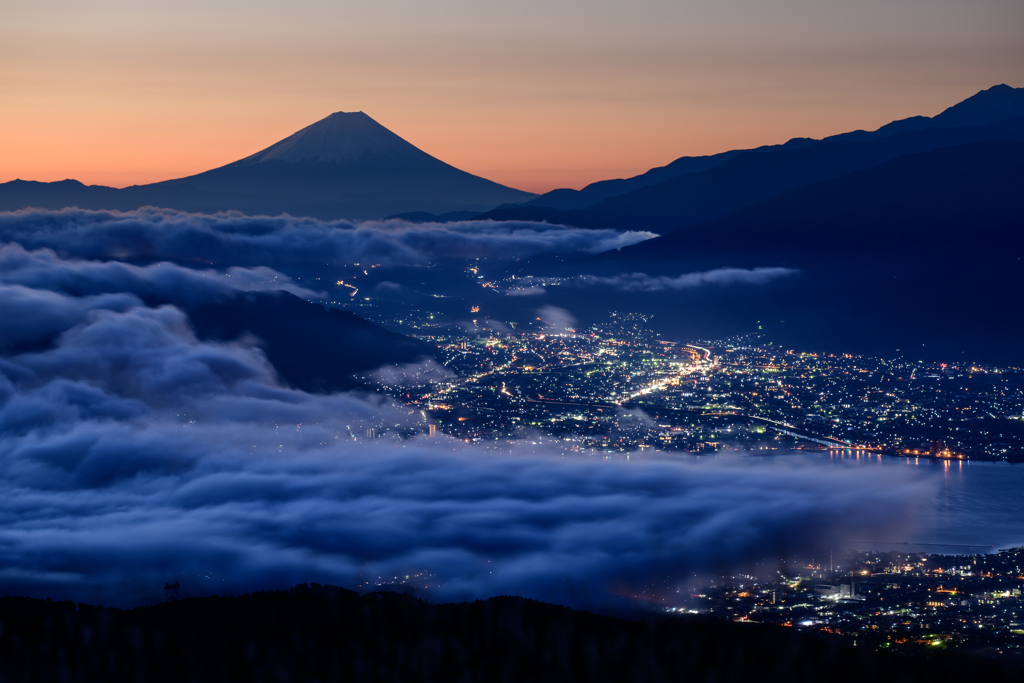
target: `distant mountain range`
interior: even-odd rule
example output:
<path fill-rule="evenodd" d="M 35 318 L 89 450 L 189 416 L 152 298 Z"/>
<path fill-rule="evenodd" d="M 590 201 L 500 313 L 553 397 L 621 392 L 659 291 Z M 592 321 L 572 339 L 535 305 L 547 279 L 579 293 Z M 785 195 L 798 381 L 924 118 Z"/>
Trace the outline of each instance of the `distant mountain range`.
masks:
<path fill-rule="evenodd" d="M 1013 311 L 1024 277 L 1024 141 L 984 140 L 896 157 L 882 164 L 793 189 L 711 220 L 595 258 L 589 263 L 567 265 L 567 272 L 640 272 L 669 275 L 728 267 L 747 268 L 781 266 L 799 271 L 794 279 L 752 289 L 704 288 L 698 297 L 675 296 L 671 316 L 721 322 L 720 332 L 763 329 L 773 341 L 789 348 L 816 348 L 888 355 L 896 351 L 943 360 L 974 359 L 1017 367 L 1024 363 L 1020 340 L 1024 332 L 1024 320 Z"/>
<path fill-rule="evenodd" d="M 287 213 L 332 218 L 379 218 L 393 215 L 412 222 L 483 220 L 537 220 L 579 227 L 650 230 L 662 236 L 581 262 L 532 262 L 521 267 L 554 275 L 643 273 L 670 276 L 725 267 L 785 266 L 800 275 L 761 287 L 706 287 L 697 292 L 646 293 L 615 304 L 655 312 L 659 320 L 682 321 L 673 334 L 692 339 L 698 334 L 685 321 L 702 321 L 700 335 L 717 336 L 762 329 L 780 343 L 799 348 L 818 347 L 885 354 L 912 349 L 923 357 L 972 358 L 1020 366 L 1024 318 L 1011 311 L 1024 277 L 1024 89 L 1000 85 L 982 91 L 933 117 L 904 118 L 872 131 L 856 131 L 818 140 L 800 137 L 784 144 L 681 159 L 633 178 L 598 182 L 580 190 L 558 190 L 535 197 L 459 171 L 413 147 L 363 114 L 335 114 L 248 158 L 190 178 L 119 190 L 65 182 L 0 184 L 0 210 L 29 206 L 131 209 L 147 204 L 202 212 L 235 209 L 248 213 Z M 369 360 L 335 370 L 312 356 L 302 359 L 303 367 L 288 368 L 286 337 L 274 342 L 275 329 L 256 330 L 260 320 L 291 313 L 260 309 L 284 304 L 234 302 L 253 334 L 267 340 L 267 354 L 290 383 L 310 389 L 350 386 L 352 373 L 370 367 Z M 608 310 L 611 289 L 593 301 L 579 290 L 566 289 L 563 304 L 578 312 L 591 305 Z M 382 339 L 365 342 L 389 350 L 388 362 L 405 362 L 426 352 Z M 325 349 L 318 359 L 344 358 Z M 321 323 L 307 320 L 311 336 Z M 208 318 L 223 327 L 219 311 Z M 476 207 L 502 205 L 481 213 Z"/>
<path fill-rule="evenodd" d="M 539 196 L 509 188 L 454 168 L 413 146 L 363 113 L 338 112 L 247 158 L 194 176 L 122 189 L 85 185 L 73 180 L 48 183 L 18 180 L 0 184 L 0 211 L 29 207 L 133 210 L 146 205 L 200 212 L 235 210 L 250 214 L 288 214 L 329 219 L 400 218 L 414 222 L 448 222 L 477 219 L 543 221 L 578 227 L 640 229 L 666 234 L 722 216 L 791 190 L 882 164 L 901 156 L 987 140 L 1024 141 L 1024 90 L 1001 84 L 980 92 L 933 117 L 918 116 L 893 122 L 874 131 L 854 131 L 819 140 L 799 137 L 783 144 L 697 157 L 684 157 L 633 178 L 599 181 L 580 190 L 560 189 Z"/>
<path fill-rule="evenodd" d="M 685 157 L 631 179 L 602 181 L 579 190 L 556 190 L 518 205 L 501 207 L 477 217 L 498 220 L 538 220 L 580 227 L 643 229 L 665 234 L 696 225 L 802 186 L 835 178 L 854 171 L 870 168 L 902 156 L 981 141 L 1024 141 L 1024 90 L 1000 85 L 981 92 L 933 117 L 915 117 L 891 123 L 873 132 L 857 131 L 818 140 L 799 138 L 782 145 L 735 151 L 704 157 Z"/>
<path fill-rule="evenodd" d="M 1019 338 L 1024 337 L 1024 318 L 1012 312 L 1024 279 L 1024 91 L 1003 86 L 987 89 L 932 118 L 916 117 L 895 122 L 871 132 L 859 131 L 820 140 L 797 139 L 780 146 L 677 161 L 636 178 L 595 184 L 580 191 L 558 190 L 515 207 L 502 207 L 478 218 L 543 220 L 575 226 L 649 229 L 663 236 L 581 261 L 542 265 L 546 275 L 642 273 L 672 277 L 722 268 L 786 267 L 796 275 L 759 286 L 707 286 L 698 290 L 651 292 L 614 301 L 611 289 L 589 297 L 578 289 L 558 302 L 575 310 L 628 306 L 655 315 L 668 332 L 683 338 L 728 336 L 736 333 L 761 331 L 786 348 L 818 349 L 953 360 L 971 359 L 1016 366 L 1024 364 Z M 523 273 L 541 268 L 530 263 Z"/>
<path fill-rule="evenodd" d="M 527 201 L 536 195 L 509 188 L 458 169 L 418 149 L 361 112 L 338 112 L 251 156 L 219 168 L 185 178 L 121 189 L 86 185 L 74 180 L 47 183 L 17 180 L 0 185 L 0 211 L 29 207 L 133 210 L 145 205 L 207 213 L 235 210 L 250 214 L 310 216 L 325 219 L 377 219 L 396 213 L 414 211 L 442 212 L 459 211 L 478 213 L 506 203 Z"/>
<path fill-rule="evenodd" d="M 788 191 L 704 223 L 605 254 L 607 259 L 637 263 L 644 261 L 662 262 L 673 257 L 711 263 L 727 255 L 735 265 L 758 265 L 767 260 L 803 260 L 814 257 L 836 262 L 880 256 L 908 257 L 952 248 L 959 259 L 983 255 L 995 260 L 1010 255 L 1017 261 L 1024 231 L 1024 141 L 985 140 L 897 157 L 875 166 Z"/>

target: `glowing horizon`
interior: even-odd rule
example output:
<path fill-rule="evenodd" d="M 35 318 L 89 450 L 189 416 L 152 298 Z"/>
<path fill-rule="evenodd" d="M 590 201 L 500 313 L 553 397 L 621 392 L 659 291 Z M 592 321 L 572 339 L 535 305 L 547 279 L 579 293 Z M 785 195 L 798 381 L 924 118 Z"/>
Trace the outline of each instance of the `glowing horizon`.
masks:
<path fill-rule="evenodd" d="M 362 111 L 416 146 L 454 166 L 510 186 L 536 192 L 636 174 L 679 158 L 875 127 L 906 116 L 932 115 L 996 83 L 1024 86 L 1023 5 L 1005 0 L 920 0 L 817 3 L 812 0 L 785 0 L 767 5 L 744 0 L 672 3 L 649 0 L 627 7 L 615 2 L 571 0 L 554 6 L 531 0 L 514 8 L 452 0 L 425 6 L 406 0 L 348 3 L 343 8 L 318 0 L 304 0 L 286 8 L 270 2 L 158 3 L 142 6 L 122 0 L 103 0 L 86 8 L 64 0 L 15 1 L 0 31 L 0 76 L 6 100 L 0 114 L 0 181 L 67 179 L 119 187 L 192 175 L 245 157 L 336 111 Z"/>

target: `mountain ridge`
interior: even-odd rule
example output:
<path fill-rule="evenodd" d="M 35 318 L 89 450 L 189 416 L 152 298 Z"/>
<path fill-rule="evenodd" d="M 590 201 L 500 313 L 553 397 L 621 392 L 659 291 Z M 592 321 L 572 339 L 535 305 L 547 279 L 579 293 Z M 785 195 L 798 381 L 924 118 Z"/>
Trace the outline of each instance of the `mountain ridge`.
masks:
<path fill-rule="evenodd" d="M 417 148 L 361 112 L 336 112 L 263 149 L 235 162 L 188 177 L 121 189 L 84 185 L 73 180 L 36 184 L 20 180 L 0 185 L 0 211 L 29 207 L 132 210 L 145 205 L 208 213 L 234 209 L 249 214 L 282 214 L 330 219 L 378 219 L 409 215 L 421 220 L 460 221 L 472 215 L 479 219 L 544 221 L 578 227 L 651 230 L 664 233 L 709 220 L 799 186 L 827 179 L 904 154 L 981 139 L 1024 139 L 1024 89 L 1001 84 L 983 90 L 931 117 L 912 117 L 892 122 L 872 131 L 854 131 L 820 139 L 794 138 L 782 144 L 699 157 L 684 157 L 631 178 L 599 181 L 579 190 L 558 189 L 539 197 L 503 186 L 459 170 Z M 843 144 L 884 146 L 891 143 L 894 148 L 887 153 L 838 156 L 828 163 L 812 160 L 820 149 L 838 150 Z M 911 138 L 919 141 L 918 147 L 904 145 Z"/>
<path fill-rule="evenodd" d="M 1020 680 L 1020 672 L 1011 665 L 954 652 L 894 652 L 873 647 L 872 636 L 821 635 L 770 624 L 722 622 L 697 615 L 669 617 L 648 613 L 612 616 L 512 596 L 436 604 L 382 587 L 366 594 L 314 582 L 282 590 L 188 598 L 124 610 L 62 600 L 0 597 L 0 675 L 4 680 L 203 681 L 526 681 L 660 682 L 682 680 L 739 683 L 754 680 L 809 683 L 871 680 L 880 683 L 920 680 L 947 683 L 975 678 L 999 683 Z"/>
<path fill-rule="evenodd" d="M 284 291 L 240 293 L 226 300 L 202 303 L 185 308 L 191 323 L 200 339 L 226 342 L 255 336 L 269 361 L 285 383 L 305 391 L 317 393 L 350 390 L 362 386 L 353 376 L 357 373 L 374 370 L 382 366 L 416 362 L 439 355 L 437 348 L 425 342 L 387 330 L 351 312 L 310 302 Z"/>
<path fill-rule="evenodd" d="M 706 288 L 696 297 L 675 296 L 671 301 L 673 315 L 715 325 L 715 336 L 730 336 L 756 323 L 772 341 L 786 348 L 811 348 L 882 356 L 913 351 L 916 358 L 951 359 L 970 357 L 1001 365 L 1020 365 L 1019 337 L 1024 333 L 1024 320 L 1013 313 L 1012 297 L 1024 281 L 1024 267 L 1019 246 L 1024 236 L 1024 195 L 1018 191 L 1024 179 L 1024 142 L 988 140 L 901 156 L 883 164 L 794 189 L 701 224 L 567 266 L 567 272 L 642 272 L 654 276 L 732 268 L 786 267 L 796 276 L 754 289 Z"/>
<path fill-rule="evenodd" d="M 71 180 L 30 185 L 21 180 L 0 184 L 0 210 L 15 210 L 28 207 L 132 210 L 147 206 L 207 213 L 234 210 L 249 214 L 308 216 L 325 219 L 380 219 L 389 215 L 411 211 L 484 211 L 504 203 L 526 201 L 535 195 L 507 187 L 456 168 L 415 147 L 362 112 L 335 112 L 266 148 L 237 161 L 195 175 L 121 189 L 87 185 Z"/>
<path fill-rule="evenodd" d="M 928 130 L 961 130 L 960 137 L 947 144 L 966 142 L 963 131 L 969 130 L 988 139 L 1009 136 L 1015 140 L 1024 130 L 1024 125 L 1008 132 L 1001 124 L 1024 116 L 1024 88 L 1015 88 L 1002 84 L 981 91 L 931 117 L 918 116 L 892 122 L 870 132 L 861 130 L 838 134 L 821 139 L 794 138 L 781 145 L 772 145 L 746 150 L 735 150 L 708 157 L 683 157 L 664 167 L 657 168 L 630 179 L 600 181 L 580 190 L 556 190 L 517 206 L 503 206 L 479 217 L 499 220 L 541 220 L 580 227 L 604 227 L 643 228 L 664 231 L 714 218 L 708 211 L 681 222 L 672 219 L 680 211 L 673 204 L 673 193 L 689 185 L 707 184 L 705 176 L 712 178 L 732 164 L 765 165 L 764 157 L 784 160 L 810 148 L 835 146 L 840 143 L 877 143 L 883 139 L 899 140 L 899 136 L 929 136 Z M 827 174 L 809 172 L 801 182 L 813 182 L 840 175 L 854 168 L 841 165 Z M 661 201 L 664 206 L 663 215 L 651 215 L 651 201 Z M 779 180 L 775 171 L 765 171 L 761 183 L 770 184 Z M 722 215 L 742 205 L 735 202 L 723 206 L 717 215 Z M 768 196 L 756 193 L 747 201 L 758 201 Z M 706 167 L 700 169 L 694 163 L 702 160 Z M 731 189 L 722 187 L 714 191 L 723 192 Z M 733 186 L 738 180 L 728 180 Z"/>
<path fill-rule="evenodd" d="M 1005 124 L 974 128 L 924 128 L 871 139 L 830 138 L 813 144 L 765 153 L 745 152 L 701 173 L 681 174 L 662 182 L 608 198 L 587 209 L 568 211 L 532 206 L 491 210 L 477 218 L 500 220 L 539 220 L 585 228 L 643 229 L 667 234 L 713 219 L 795 188 L 837 177 L 856 170 L 872 167 L 900 156 L 984 140 L 1024 140 L 1024 119 Z"/>

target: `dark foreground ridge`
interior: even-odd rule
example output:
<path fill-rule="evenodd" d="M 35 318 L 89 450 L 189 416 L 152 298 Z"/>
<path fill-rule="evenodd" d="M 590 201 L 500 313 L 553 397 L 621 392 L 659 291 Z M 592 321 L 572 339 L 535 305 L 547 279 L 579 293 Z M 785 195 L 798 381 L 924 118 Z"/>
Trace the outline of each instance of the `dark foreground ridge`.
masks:
<path fill-rule="evenodd" d="M 791 681 L 988 681 L 1024 681 L 1024 672 L 1003 668 L 997 663 L 944 653 L 908 656 L 850 646 L 848 641 L 827 641 L 791 628 L 683 618 L 628 621 L 509 596 L 470 603 L 435 605 L 401 593 L 359 593 L 315 583 L 281 591 L 226 597 L 195 598 L 127 610 L 17 597 L 0 598 L 0 680 L 7 681 L 436 681 Z"/>

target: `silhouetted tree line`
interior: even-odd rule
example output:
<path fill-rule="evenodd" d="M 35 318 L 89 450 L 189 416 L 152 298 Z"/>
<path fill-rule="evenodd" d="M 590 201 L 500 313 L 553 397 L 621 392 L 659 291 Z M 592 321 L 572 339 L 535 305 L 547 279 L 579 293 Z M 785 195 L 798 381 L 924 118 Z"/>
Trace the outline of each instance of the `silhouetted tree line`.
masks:
<path fill-rule="evenodd" d="M 884 681 L 1017 681 L 1023 676 L 994 662 L 947 654 L 909 657 L 826 640 L 788 628 L 697 619 L 624 620 L 513 597 L 502 597 L 470 603 L 435 605 L 401 593 L 381 592 L 362 595 L 336 587 L 315 585 L 229 597 L 191 598 L 127 610 L 17 597 L 0 598 L 0 678 L 4 681 L 514 681 L 687 681 L 717 683 L 780 680 L 796 682 Z"/>

